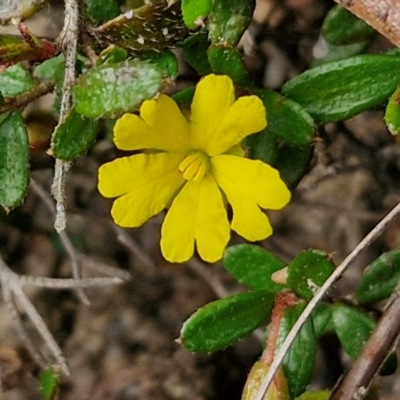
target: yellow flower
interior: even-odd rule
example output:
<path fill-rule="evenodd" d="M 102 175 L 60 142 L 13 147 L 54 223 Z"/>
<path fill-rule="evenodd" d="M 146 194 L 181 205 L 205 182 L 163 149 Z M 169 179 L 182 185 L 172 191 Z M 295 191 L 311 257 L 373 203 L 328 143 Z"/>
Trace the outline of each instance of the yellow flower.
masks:
<path fill-rule="evenodd" d="M 272 229 L 268 219 L 261 209 L 282 209 L 290 199 L 290 193 L 274 168 L 260 161 L 245 159 L 238 144 L 247 136 L 266 127 L 266 111 L 261 100 L 256 96 L 245 96 L 235 100 L 233 82 L 226 76 L 208 75 L 197 84 L 193 100 L 189 120 L 184 117 L 177 105 L 170 97 L 161 94 L 157 99 L 145 101 L 141 106 L 140 115 L 125 114 L 116 123 L 114 130 L 114 142 L 120 150 L 149 150 L 144 153 L 118 159 L 99 167 L 99 192 L 106 197 L 116 198 L 111 211 L 115 223 L 123 227 L 137 227 L 164 209 L 168 209 L 161 231 L 161 249 L 164 257 L 171 262 L 185 262 L 193 256 L 195 245 L 201 258 L 211 263 L 220 259 L 229 240 L 231 228 L 249 241 L 261 240 L 271 235 Z M 228 202 L 232 206 L 233 216 L 229 223 L 226 206 Z"/>

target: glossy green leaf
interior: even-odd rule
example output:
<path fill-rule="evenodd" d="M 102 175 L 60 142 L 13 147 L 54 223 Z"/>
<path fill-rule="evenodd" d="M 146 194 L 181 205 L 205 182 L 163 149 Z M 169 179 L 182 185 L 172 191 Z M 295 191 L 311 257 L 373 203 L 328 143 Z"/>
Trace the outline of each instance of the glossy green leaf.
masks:
<path fill-rule="evenodd" d="M 393 135 L 400 135 L 400 85 L 390 98 L 388 104 L 386 108 L 384 119 L 388 129 Z"/>
<path fill-rule="evenodd" d="M 335 268 L 334 264 L 326 253 L 318 250 L 311 249 L 301 252 L 288 266 L 288 271 L 287 286 L 295 293 L 299 296 L 305 299 L 311 299 L 317 291 L 331 274 Z"/>
<path fill-rule="evenodd" d="M 217 74 L 221 74 L 229 76 L 235 83 L 242 85 L 249 85 L 251 82 L 250 77 L 243 59 L 243 56 L 237 48 L 231 47 L 224 45 L 212 45 L 208 50 L 208 60 L 213 72 Z"/>
<path fill-rule="evenodd" d="M 162 51 L 174 47 L 188 35 L 188 29 L 183 23 L 180 6 L 180 2 L 176 0 L 154 0 L 135 10 L 130 9 L 123 14 L 91 30 L 92 34 L 104 48 L 112 44 L 125 49 L 131 54 L 138 55 L 151 51 Z"/>
<path fill-rule="evenodd" d="M 274 165 L 278 157 L 279 145 L 277 137 L 267 128 L 262 131 L 248 136 L 244 139 L 243 143 L 247 151 L 248 157 L 252 159 L 257 159 L 261 160 L 267 164 Z"/>
<path fill-rule="evenodd" d="M 393 292 L 400 278 L 400 250 L 396 249 L 383 254 L 371 263 L 365 270 L 357 288 L 356 293 L 357 299 L 362 303 L 374 303 L 389 298 Z"/>
<path fill-rule="evenodd" d="M 85 18 L 91 20 L 96 23 L 100 24 L 112 19 L 118 16 L 121 12 L 117 1 L 113 0 L 82 0 L 82 11 Z"/>
<path fill-rule="evenodd" d="M 281 178 L 291 188 L 295 187 L 308 170 L 313 154 L 313 145 L 297 146 L 293 146 L 285 144 L 278 148 L 277 158 L 273 165 L 279 170 Z"/>
<path fill-rule="evenodd" d="M 310 143 L 314 138 L 316 131 L 314 121 L 304 108 L 297 103 L 280 95 L 272 90 L 264 89 L 259 89 L 253 92 L 261 98 L 267 110 L 268 125 L 265 132 L 271 132 L 277 137 L 282 139 L 287 143 L 291 145 L 304 145 Z"/>
<path fill-rule="evenodd" d="M 70 161 L 74 160 L 78 157 L 86 152 L 93 143 L 99 130 L 100 125 L 100 121 L 98 120 L 89 119 L 80 115 L 73 109 L 69 114 L 65 121 L 57 129 L 53 137 L 52 146 L 50 152 L 53 156 L 59 159 Z"/>
<path fill-rule="evenodd" d="M 313 374 L 317 345 L 317 341 L 312 320 L 308 319 L 299 333 L 283 361 L 283 370 L 288 381 L 289 390 L 293 397 L 298 396 L 303 393 L 310 382 Z M 306 303 L 302 302 L 295 306 L 286 308 L 283 314 L 279 330 L 278 345 L 278 349 L 285 339 L 293 326 L 304 309 Z"/>
<path fill-rule="evenodd" d="M 328 43 L 335 45 L 344 45 L 362 42 L 371 38 L 375 33 L 374 29 L 369 25 L 341 6 L 335 6 L 330 10 L 325 19 L 322 28 L 322 33 Z"/>
<path fill-rule="evenodd" d="M 191 29 L 196 29 L 204 24 L 204 19 L 207 17 L 211 10 L 213 2 L 212 0 L 181 0 L 182 13 L 183 19 L 187 27 Z"/>
<path fill-rule="evenodd" d="M 376 326 L 376 322 L 366 314 L 352 307 L 342 304 L 337 304 L 332 307 L 332 320 L 335 331 L 343 348 L 352 359 L 356 359 L 359 355 L 372 332 Z"/>
<path fill-rule="evenodd" d="M 52 367 L 47 367 L 41 371 L 40 378 L 40 390 L 43 400 L 56 400 L 58 396 L 59 382 L 59 373 L 55 371 Z"/>
<path fill-rule="evenodd" d="M 342 120 L 348 118 L 360 112 L 382 104 L 394 92 L 400 81 L 400 57 L 374 54 L 376 55 L 363 55 L 323 64 L 305 72 L 288 81 L 282 88 L 282 93 L 286 96 L 297 102 L 305 108 L 315 120 L 322 123 Z"/>
<path fill-rule="evenodd" d="M 212 302 L 201 308 L 185 321 L 181 330 L 180 337 L 180 341 L 188 350 L 196 352 L 213 352 L 228 346 L 245 337 L 269 318 L 271 314 L 274 300 L 274 294 L 266 290 L 260 290 L 236 295 L 232 296 Z"/>
<path fill-rule="evenodd" d="M 251 20 L 254 11 L 255 3 L 253 0 L 219 0 L 214 2 L 213 8 L 209 15 L 207 22 L 209 33 L 209 37 L 213 45 L 214 44 L 222 44 L 234 47 L 237 45 L 244 32 L 247 28 Z"/>
<path fill-rule="evenodd" d="M 271 280 L 271 275 L 275 272 L 285 267 L 286 263 L 271 253 L 259 246 L 248 244 L 238 244 L 227 248 L 223 257 L 223 264 L 225 269 L 240 282 L 253 289 L 266 289 L 274 293 L 278 292 L 284 288 L 284 285 L 279 284 Z"/>
<path fill-rule="evenodd" d="M 0 73 L 0 90 L 1 94 L 5 97 L 14 97 L 33 89 L 35 87 L 35 83 L 31 75 L 27 69 L 21 64 L 16 64 L 4 70 L 4 72 Z"/>
<path fill-rule="evenodd" d="M 0 205 L 7 209 L 13 208 L 19 205 L 25 196 L 29 185 L 29 159 L 28 136 L 24 120 L 20 112 L 14 112 L 7 115 L 3 115 L 0 124 Z"/>
<path fill-rule="evenodd" d="M 321 390 L 319 391 L 308 391 L 304 393 L 300 396 L 295 399 L 297 400 L 329 400 L 329 395 L 330 397 L 331 392 L 327 390 Z"/>
<path fill-rule="evenodd" d="M 194 68 L 198 74 L 203 76 L 212 72 L 212 70 L 208 60 L 207 51 L 210 45 L 207 34 L 202 32 L 194 35 L 190 36 L 183 41 L 182 48 L 182 52 L 184 57 L 188 64 Z"/>
<path fill-rule="evenodd" d="M 184 108 L 190 109 L 194 94 L 195 90 L 195 86 L 191 86 L 180 91 L 173 95 L 172 97 L 177 104 L 181 107 L 186 107 Z"/>
<path fill-rule="evenodd" d="M 78 78 L 73 88 L 73 92 L 76 103 L 76 111 L 84 116 L 91 118 L 115 117 L 125 112 L 133 111 L 136 108 L 145 100 L 153 97 L 161 90 L 163 83 L 162 73 L 157 66 L 145 61 L 130 61 L 112 65 L 103 65 L 92 69 Z"/>
<path fill-rule="evenodd" d="M 316 337 L 320 337 L 324 332 L 327 327 L 328 327 L 331 320 L 332 314 L 330 305 L 328 305 L 324 303 L 319 303 L 315 308 L 312 314 L 312 317 L 314 326 L 314 330 Z"/>

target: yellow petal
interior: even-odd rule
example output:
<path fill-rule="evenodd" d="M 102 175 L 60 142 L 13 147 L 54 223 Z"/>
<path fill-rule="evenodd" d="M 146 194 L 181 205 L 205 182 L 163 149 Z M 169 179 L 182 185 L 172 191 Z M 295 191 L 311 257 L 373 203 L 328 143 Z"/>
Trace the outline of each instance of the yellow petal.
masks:
<path fill-rule="evenodd" d="M 224 153 L 234 145 L 239 143 L 250 134 L 258 132 L 265 128 L 267 124 L 266 115 L 266 110 L 260 98 L 256 96 L 245 96 L 238 99 L 229 109 L 225 115 L 220 125 L 215 127 L 215 132 L 207 146 L 206 151 L 210 156 L 218 155 Z"/>
<path fill-rule="evenodd" d="M 117 147 L 122 150 L 153 149 L 185 153 L 190 150 L 189 131 L 189 127 L 188 123 L 180 111 L 176 103 L 169 97 L 165 95 L 160 95 L 156 100 L 148 100 L 143 103 L 140 112 L 140 117 L 134 114 L 126 114 L 116 121 L 114 129 L 114 141 Z"/>
<path fill-rule="evenodd" d="M 214 74 L 205 76 L 197 85 L 191 107 L 190 126 L 190 134 L 193 147 L 204 151 L 213 136 L 215 131 L 234 102 L 234 87 L 230 78 L 226 76 L 218 76 Z"/>
<path fill-rule="evenodd" d="M 114 202 L 111 213 L 116 224 L 126 227 L 138 227 L 148 219 L 157 214 L 167 206 L 185 181 L 178 170 L 179 164 L 182 160 L 183 155 L 171 153 L 158 153 L 156 154 L 141 154 L 116 160 L 101 167 L 99 173 L 99 190 L 104 196 L 109 197 L 121 196 Z"/>
<path fill-rule="evenodd" d="M 272 229 L 265 214 L 261 212 L 260 207 L 268 209 L 281 209 L 290 201 L 290 193 L 283 181 L 280 179 L 278 171 L 263 162 L 255 160 L 249 160 L 244 158 L 227 155 L 212 157 L 211 162 L 212 168 L 211 172 L 219 186 L 224 192 L 233 209 L 232 229 L 248 240 L 254 241 L 263 239 L 267 237 L 272 233 Z"/>
<path fill-rule="evenodd" d="M 188 181 L 175 199 L 164 221 L 162 228 L 161 248 L 165 258 L 172 262 L 184 262 L 188 260 L 192 257 L 194 250 L 194 242 L 196 241 L 198 251 L 201 258 L 208 262 L 215 262 L 221 258 L 230 236 L 230 229 L 226 211 L 223 203 L 222 196 L 213 178 L 207 174 L 200 183 Z"/>

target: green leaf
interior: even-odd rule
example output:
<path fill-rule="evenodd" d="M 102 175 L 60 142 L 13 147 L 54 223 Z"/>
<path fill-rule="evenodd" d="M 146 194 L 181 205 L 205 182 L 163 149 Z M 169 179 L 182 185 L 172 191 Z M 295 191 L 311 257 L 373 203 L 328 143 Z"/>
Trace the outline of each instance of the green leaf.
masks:
<path fill-rule="evenodd" d="M 345 45 L 362 42 L 370 39 L 375 33 L 374 29 L 369 25 L 341 6 L 335 6 L 330 10 L 325 19 L 322 28 L 322 33 L 328 43 L 335 45 Z"/>
<path fill-rule="evenodd" d="M 274 165 L 278 157 L 279 145 L 278 141 L 275 135 L 267 128 L 262 131 L 248 136 L 244 139 L 243 143 L 247 150 L 248 156 L 252 159 L 257 159 L 261 160 L 267 164 Z"/>
<path fill-rule="evenodd" d="M 211 0 L 182 0 L 181 3 L 183 19 L 186 25 L 190 29 L 195 29 L 201 26 L 205 22 L 203 22 L 210 12 L 212 7 L 213 1 Z"/>
<path fill-rule="evenodd" d="M 179 64 L 177 59 L 174 53 L 170 50 L 166 50 L 162 52 L 154 52 L 146 54 L 146 58 L 144 58 L 156 66 L 162 73 L 164 77 L 168 77 L 169 79 L 174 80 L 178 77 L 179 73 Z"/>
<path fill-rule="evenodd" d="M 254 11 L 255 3 L 253 0 L 219 0 L 214 2 L 213 8 L 208 17 L 207 23 L 209 32 L 209 37 L 213 45 L 214 44 L 221 44 L 228 45 L 235 47 L 238 43 L 244 32 L 247 28 L 251 20 Z"/>
<path fill-rule="evenodd" d="M 315 308 L 312 314 L 312 319 L 313 321 L 315 334 L 318 339 L 321 335 L 322 335 L 329 324 L 330 323 L 332 314 L 330 306 L 324 303 L 319 303 Z"/>
<path fill-rule="evenodd" d="M 208 50 L 208 60 L 214 73 L 227 75 L 236 83 L 242 85 L 249 85 L 251 82 L 250 77 L 243 59 L 243 56 L 237 48 L 227 46 L 225 45 L 212 45 Z"/>
<path fill-rule="evenodd" d="M 56 57 L 47 60 L 35 67 L 33 75 L 41 80 L 55 80 L 57 71 L 64 68 L 64 56 L 65 55 L 61 54 Z"/>
<path fill-rule="evenodd" d="M 0 73 L 0 88 L 1 94 L 5 97 L 14 97 L 33 89 L 35 87 L 35 83 L 31 75 L 24 66 L 20 64 L 16 64 L 4 70 L 4 72 Z"/>
<path fill-rule="evenodd" d="M 360 112 L 382 104 L 394 91 L 400 82 L 400 57 L 385 55 L 362 55 L 346 59 L 327 63 L 306 71 L 287 82 L 282 89 L 283 94 L 302 105 L 316 121 L 323 123 L 337 121 L 349 118 Z"/>
<path fill-rule="evenodd" d="M 317 347 L 317 341 L 312 320 L 308 319 L 302 328 L 283 361 L 283 370 L 288 381 L 289 390 L 293 397 L 297 396 L 304 392 L 312 377 L 313 372 Z M 305 301 L 293 307 L 289 307 L 284 310 L 279 330 L 278 343 L 278 350 L 305 307 Z"/>
<path fill-rule="evenodd" d="M 400 85 L 390 98 L 388 104 L 386 108 L 384 119 L 388 129 L 393 135 L 400 135 Z"/>
<path fill-rule="evenodd" d="M 266 289 L 271 292 L 276 293 L 283 289 L 284 285 L 279 284 L 271 280 L 271 275 L 275 272 L 285 267 L 286 263 L 266 250 L 259 246 L 248 244 L 239 244 L 227 248 L 223 257 L 223 264 L 225 269 L 240 282 L 244 284 L 250 288 L 258 290 L 262 289 Z"/>
<path fill-rule="evenodd" d="M 128 52 L 124 49 L 114 45 L 110 45 L 100 53 L 99 58 L 97 62 L 97 66 L 105 64 L 115 64 L 127 60 L 128 56 Z"/>
<path fill-rule="evenodd" d="M 161 51 L 174 47 L 188 35 L 188 29 L 184 24 L 182 19 L 179 1 L 153 0 L 140 8 L 133 10 L 131 9 L 115 18 L 98 27 L 92 29 L 91 32 L 101 46 L 106 47 L 112 44 L 125 49 L 132 55 L 137 55 L 145 53 L 149 51 Z"/>
<path fill-rule="evenodd" d="M 203 33 L 197 33 L 199 34 L 192 35 L 185 39 L 182 45 L 182 52 L 184 57 L 188 64 L 194 68 L 198 74 L 203 76 L 212 72 L 212 70 L 208 60 L 207 51 L 210 44 L 208 40 L 207 34 Z"/>
<path fill-rule="evenodd" d="M 181 107 L 184 107 L 190 110 L 195 90 L 195 86 L 191 86 L 191 87 L 186 88 L 178 92 L 172 96 L 173 100 Z"/>
<path fill-rule="evenodd" d="M 54 135 L 51 149 L 50 151 L 53 156 L 59 159 L 70 161 L 74 160 L 81 155 L 86 152 L 93 143 L 99 130 L 100 125 L 100 121 L 89 119 L 80 115 L 73 109 L 69 114 L 65 121 L 58 127 Z"/>
<path fill-rule="evenodd" d="M 343 348 L 352 359 L 356 359 L 359 355 L 372 332 L 376 326 L 376 322 L 370 317 L 364 313 L 352 307 L 341 304 L 337 304 L 332 307 L 332 320 L 335 331 Z"/>
<path fill-rule="evenodd" d="M 55 371 L 52 367 L 47 367 L 41 371 L 40 378 L 40 390 L 43 400 L 56 400 L 58 395 L 59 383 L 59 373 Z"/>
<path fill-rule="evenodd" d="M 294 188 L 308 170 L 313 153 L 313 145 L 299 146 L 292 146 L 285 144 L 279 148 L 276 161 L 274 162 L 273 166 L 279 170 L 282 179 L 290 188 Z"/>
<path fill-rule="evenodd" d="M 163 79 L 161 71 L 154 65 L 148 62 L 142 61 L 130 61 L 111 65 L 102 65 L 89 71 L 78 78 L 73 88 L 73 92 L 76 103 L 76 111 L 84 116 L 91 118 L 114 117 L 118 116 L 123 113 L 132 111 L 136 108 L 145 100 L 154 97 L 161 89 L 163 85 Z"/>
<path fill-rule="evenodd" d="M 294 293 L 303 298 L 308 300 L 312 298 L 317 290 L 319 289 L 334 270 L 335 266 L 326 253 L 312 249 L 301 252 L 288 266 L 288 272 L 287 285 Z"/>
<path fill-rule="evenodd" d="M 96 23 L 100 24 L 112 19 L 118 16 L 121 12 L 117 2 L 114 0 L 83 0 L 82 2 L 83 14 L 85 18 L 90 19 Z"/>
<path fill-rule="evenodd" d="M 212 302 L 201 308 L 185 321 L 181 330 L 180 341 L 188 350 L 196 352 L 211 352 L 216 351 L 230 345 L 246 336 L 254 330 L 269 318 L 271 314 L 274 300 L 274 294 L 266 290 L 262 290 L 252 292 L 244 293 L 232 296 Z"/>
<path fill-rule="evenodd" d="M 365 270 L 357 288 L 356 293 L 357 300 L 363 303 L 374 303 L 389 298 L 393 292 L 400 278 L 400 249 L 396 249 L 383 254 L 371 263 Z"/>
<path fill-rule="evenodd" d="M 302 106 L 295 102 L 282 96 L 274 91 L 266 89 L 260 89 L 253 92 L 262 99 L 267 111 L 268 124 L 266 129 L 266 133 L 271 132 L 277 137 L 282 139 L 287 143 L 293 145 L 304 145 L 310 143 L 313 139 L 316 132 L 314 122 L 311 117 Z"/>
<path fill-rule="evenodd" d="M 29 159 L 28 136 L 24 120 L 20 112 L 13 112 L 3 117 L 0 124 L 0 205 L 7 209 L 13 208 L 20 204 L 25 196 L 29 185 Z"/>
<path fill-rule="evenodd" d="M 331 392 L 327 390 L 322 390 L 320 391 L 308 391 L 304 393 L 300 396 L 295 399 L 297 400 L 329 400 L 329 395 L 330 397 Z"/>

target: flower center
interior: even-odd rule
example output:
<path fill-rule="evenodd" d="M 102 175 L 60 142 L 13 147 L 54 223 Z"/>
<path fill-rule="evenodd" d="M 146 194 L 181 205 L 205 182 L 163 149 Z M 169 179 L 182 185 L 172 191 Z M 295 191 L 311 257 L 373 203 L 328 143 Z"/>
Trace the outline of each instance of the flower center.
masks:
<path fill-rule="evenodd" d="M 191 180 L 195 182 L 200 182 L 206 173 L 207 174 L 209 172 L 210 166 L 209 156 L 202 151 L 198 150 L 192 152 L 180 163 L 179 167 L 179 171 L 183 173 L 183 178 L 187 180 Z"/>

